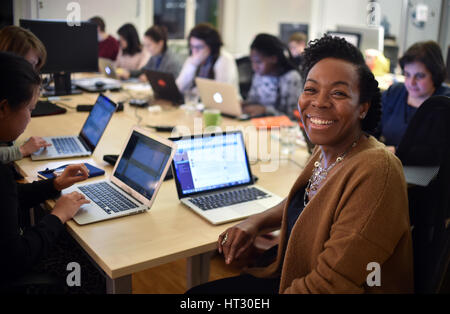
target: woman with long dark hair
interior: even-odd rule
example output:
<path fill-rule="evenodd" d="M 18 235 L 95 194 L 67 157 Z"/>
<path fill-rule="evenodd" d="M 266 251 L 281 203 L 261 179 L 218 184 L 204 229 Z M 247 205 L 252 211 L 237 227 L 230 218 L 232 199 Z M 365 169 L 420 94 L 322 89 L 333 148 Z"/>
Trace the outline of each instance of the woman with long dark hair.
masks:
<path fill-rule="evenodd" d="M 207 78 L 222 82 L 233 84 L 239 92 L 239 84 L 237 66 L 233 56 L 222 48 L 223 44 L 220 35 L 217 30 L 208 24 L 202 23 L 194 27 L 191 31 L 188 37 L 189 48 L 190 54 L 183 66 L 181 72 L 176 81 L 177 85 L 181 92 L 187 92 L 195 89 L 195 77 Z"/>
<path fill-rule="evenodd" d="M 137 30 L 132 24 L 128 23 L 120 27 L 118 31 L 120 47 L 119 53 L 116 60 L 115 65 L 118 70 L 118 74 L 120 77 L 120 69 L 124 69 L 129 71 L 134 70 L 140 69 L 147 63 L 150 56 L 142 47 Z"/>

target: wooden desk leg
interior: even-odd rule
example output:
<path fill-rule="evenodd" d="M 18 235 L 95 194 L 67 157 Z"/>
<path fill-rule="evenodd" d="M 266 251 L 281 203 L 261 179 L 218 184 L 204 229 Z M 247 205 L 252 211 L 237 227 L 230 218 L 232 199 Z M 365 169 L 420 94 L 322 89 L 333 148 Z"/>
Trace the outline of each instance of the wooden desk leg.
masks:
<path fill-rule="evenodd" d="M 206 282 L 209 280 L 210 265 L 210 261 L 212 254 L 213 256 L 214 251 L 209 252 L 197 255 L 187 258 L 187 290 L 193 287 Z"/>
<path fill-rule="evenodd" d="M 132 292 L 132 275 L 127 275 L 119 278 L 113 279 L 112 279 L 107 276 L 106 277 L 106 290 L 107 294 L 131 294 Z"/>

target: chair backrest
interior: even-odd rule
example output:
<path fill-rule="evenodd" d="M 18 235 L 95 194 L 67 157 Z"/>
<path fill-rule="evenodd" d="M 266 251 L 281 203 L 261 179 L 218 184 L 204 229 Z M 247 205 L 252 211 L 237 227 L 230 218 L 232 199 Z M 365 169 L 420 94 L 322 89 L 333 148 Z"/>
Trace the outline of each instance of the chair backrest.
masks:
<path fill-rule="evenodd" d="M 435 179 L 426 187 L 420 187 L 418 186 L 410 187 L 408 191 L 411 223 L 414 259 L 414 267 L 415 289 L 416 293 L 438 293 L 448 268 L 450 257 L 450 228 L 449 224 L 450 202 L 450 147 L 447 147 L 444 160 L 440 165 L 440 169 Z"/>
<path fill-rule="evenodd" d="M 396 154 L 400 159 L 404 165 L 419 166 L 433 166 L 438 165 L 442 162 L 445 152 L 445 148 L 450 146 L 450 97 L 442 96 L 431 96 L 420 106 L 414 115 L 397 149 Z"/>
<path fill-rule="evenodd" d="M 245 56 L 237 59 L 236 58 L 236 62 L 238 70 L 239 82 L 240 88 L 240 92 L 244 100 L 247 97 L 249 90 L 251 86 L 252 78 L 254 73 L 252 68 L 251 61 L 249 56 Z"/>

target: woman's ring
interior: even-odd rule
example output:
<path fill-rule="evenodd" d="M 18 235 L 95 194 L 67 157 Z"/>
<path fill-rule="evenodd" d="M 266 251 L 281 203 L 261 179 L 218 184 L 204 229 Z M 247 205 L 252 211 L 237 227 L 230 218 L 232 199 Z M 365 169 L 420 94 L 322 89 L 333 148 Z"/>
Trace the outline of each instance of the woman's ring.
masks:
<path fill-rule="evenodd" d="M 224 245 L 226 242 L 228 238 L 228 233 L 226 233 L 221 243 L 221 245 Z"/>

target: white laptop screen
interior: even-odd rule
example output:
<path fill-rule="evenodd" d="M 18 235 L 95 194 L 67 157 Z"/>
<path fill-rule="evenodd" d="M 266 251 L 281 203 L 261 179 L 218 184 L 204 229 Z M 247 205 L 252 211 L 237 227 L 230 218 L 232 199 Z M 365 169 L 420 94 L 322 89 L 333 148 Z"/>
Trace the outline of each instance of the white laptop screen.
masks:
<path fill-rule="evenodd" d="M 161 176 L 171 154 L 171 147 L 165 145 L 155 140 L 137 132 L 133 131 L 128 143 L 121 157 L 113 175 L 115 177 L 149 200 L 151 199 L 154 193 Z"/>
<path fill-rule="evenodd" d="M 205 135 L 201 137 L 183 138 L 176 140 L 177 148 L 173 161 L 174 170 L 180 196 L 184 196 L 201 192 L 225 188 L 252 183 L 252 178 L 245 149 L 242 133 L 237 132 L 223 134 Z"/>
<path fill-rule="evenodd" d="M 79 135 L 85 140 L 92 150 L 96 147 L 108 124 L 112 116 L 116 109 L 116 104 L 106 97 L 101 94 L 97 99 L 96 103 L 93 108 L 88 117 Z"/>

